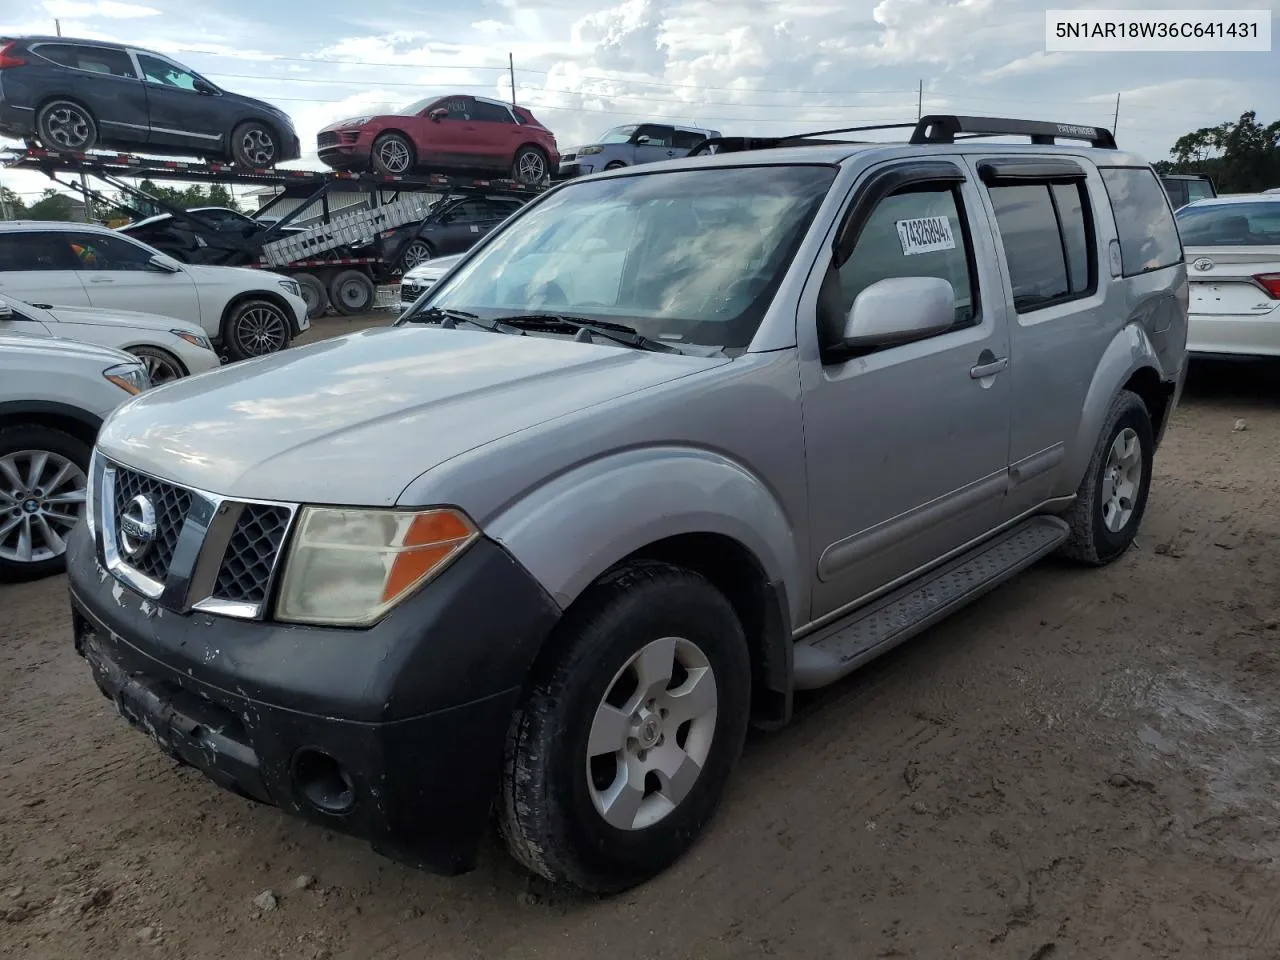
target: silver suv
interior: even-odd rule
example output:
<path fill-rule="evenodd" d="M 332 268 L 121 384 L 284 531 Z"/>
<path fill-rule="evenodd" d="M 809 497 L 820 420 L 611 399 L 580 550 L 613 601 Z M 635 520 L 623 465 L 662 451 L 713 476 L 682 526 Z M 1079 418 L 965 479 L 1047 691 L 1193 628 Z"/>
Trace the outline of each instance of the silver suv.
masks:
<path fill-rule="evenodd" d="M 103 691 L 165 750 L 231 789 L 355 837 L 402 861 L 451 874 L 471 868 L 492 808 L 513 855 L 537 874 L 591 891 L 619 891 L 674 862 L 711 817 L 752 723 L 771 729 L 789 721 L 794 691 L 826 686 L 1053 552 L 1099 567 L 1126 553 L 1144 515 L 1156 448 L 1178 400 L 1185 364 L 1188 287 L 1177 229 L 1155 172 L 1096 128 L 933 116 L 899 145 L 774 141 L 745 152 L 726 140 L 715 153 L 572 181 L 534 200 L 478 244 L 391 328 L 368 330 L 164 388 L 129 404 L 103 427 L 92 485 L 97 522 L 76 532 L 69 553 L 75 640 Z M 957 138 L 982 134 L 1030 134 L 1030 146 Z"/>
<path fill-rule="evenodd" d="M 658 123 L 644 123 L 614 127 L 607 131 L 594 143 L 583 145 L 562 155 L 557 179 L 564 179 L 622 167 L 683 157 L 707 139 L 720 137 L 719 131 L 700 128 Z"/>
<path fill-rule="evenodd" d="M 151 385 L 144 364 L 123 351 L 52 337 L 0 333 L 0 582 L 33 579 L 59 572 L 63 566 L 66 540 L 84 512 L 92 446 L 103 419 L 123 402 Z"/>

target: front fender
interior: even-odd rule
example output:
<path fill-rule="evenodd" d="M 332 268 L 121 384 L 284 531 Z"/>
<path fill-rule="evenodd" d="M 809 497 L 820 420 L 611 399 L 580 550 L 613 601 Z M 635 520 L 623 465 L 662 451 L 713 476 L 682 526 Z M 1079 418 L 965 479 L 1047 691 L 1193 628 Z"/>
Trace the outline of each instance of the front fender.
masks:
<path fill-rule="evenodd" d="M 792 624 L 802 622 L 801 606 L 809 601 L 803 588 L 795 526 L 772 491 L 742 464 L 706 449 L 646 447 L 609 455 L 559 475 L 503 509 L 485 525 L 485 533 L 501 544 L 532 574 L 563 609 L 573 602 L 592 581 L 614 564 L 651 543 L 682 534 L 719 534 L 739 542 L 756 557 L 770 581 L 785 582 Z"/>
<path fill-rule="evenodd" d="M 1145 367 L 1151 369 L 1164 381 L 1170 376 L 1163 370 L 1158 352 L 1140 320 L 1135 320 L 1120 330 L 1106 347 L 1085 397 L 1076 436 L 1068 452 L 1063 476 L 1063 488 L 1055 492 L 1057 496 L 1068 496 L 1077 490 L 1087 469 L 1105 419 L 1115 397 L 1134 374 Z"/>

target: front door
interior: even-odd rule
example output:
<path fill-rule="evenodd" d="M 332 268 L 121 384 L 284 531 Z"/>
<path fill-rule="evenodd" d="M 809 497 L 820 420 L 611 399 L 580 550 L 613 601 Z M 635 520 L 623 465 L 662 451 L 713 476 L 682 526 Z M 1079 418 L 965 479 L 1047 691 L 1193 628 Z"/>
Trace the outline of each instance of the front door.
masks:
<path fill-rule="evenodd" d="M 654 124 L 645 124 L 640 127 L 633 136 L 635 143 L 635 163 L 640 164 L 675 158 L 684 155 L 673 147 L 674 129 L 669 126 Z M 639 141 L 643 138 L 647 138 L 644 143 Z"/>
<path fill-rule="evenodd" d="M 133 51 L 147 93 L 150 134 L 149 142 L 156 145 L 176 147 L 186 150 L 208 151 L 210 155 L 227 154 L 227 140 L 231 132 L 225 129 L 225 113 L 220 94 L 216 92 L 201 93 L 196 89 L 198 78 L 191 71 L 156 55 Z"/>
<path fill-rule="evenodd" d="M 475 141 L 477 126 L 474 116 L 474 98 L 466 96 L 451 96 L 438 101 L 429 108 L 426 130 L 427 147 L 422 158 L 427 164 L 453 168 L 470 169 L 484 166 L 483 159 L 478 156 Z M 435 121 L 430 119 L 430 111 L 444 108 L 448 115 Z"/>
<path fill-rule="evenodd" d="M 77 273 L 78 262 L 67 245 L 65 233 L 58 231 L 0 231 L 0 294 L 40 306 L 89 306 L 89 299 Z"/>
<path fill-rule="evenodd" d="M 863 224 L 847 260 L 824 252 L 805 291 L 800 313 L 801 383 L 809 492 L 814 619 L 822 618 L 918 571 L 997 526 L 1007 481 L 1010 405 L 1007 316 L 993 270 L 992 239 L 977 192 L 956 158 L 938 158 L 941 162 L 881 165 L 860 182 L 849 214 Z M 878 280 L 912 276 L 941 277 L 953 286 L 956 318 L 950 330 L 922 341 L 879 349 L 851 359 L 824 362 L 819 348 L 829 323 L 838 331 L 859 293 Z"/>
<path fill-rule="evenodd" d="M 150 267 L 151 251 L 123 238 L 89 232 L 81 233 L 69 231 L 61 234 L 81 263 L 78 276 L 92 306 L 106 309 L 145 312 L 201 324 L 201 318 L 197 291 L 191 278 L 183 271 L 172 273 Z"/>

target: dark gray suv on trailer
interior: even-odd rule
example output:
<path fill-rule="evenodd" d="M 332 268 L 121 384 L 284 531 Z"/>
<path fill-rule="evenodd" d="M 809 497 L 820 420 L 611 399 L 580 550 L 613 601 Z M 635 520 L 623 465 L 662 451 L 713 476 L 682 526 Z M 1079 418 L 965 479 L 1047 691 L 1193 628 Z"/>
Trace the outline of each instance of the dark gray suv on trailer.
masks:
<path fill-rule="evenodd" d="M 59 37 L 0 38 L 0 135 L 39 142 L 47 149 L 59 152 L 85 152 L 102 145 L 168 155 L 189 155 L 262 168 L 300 157 L 300 142 L 289 116 L 268 103 L 221 89 L 192 70 L 160 54 L 126 45 Z"/>

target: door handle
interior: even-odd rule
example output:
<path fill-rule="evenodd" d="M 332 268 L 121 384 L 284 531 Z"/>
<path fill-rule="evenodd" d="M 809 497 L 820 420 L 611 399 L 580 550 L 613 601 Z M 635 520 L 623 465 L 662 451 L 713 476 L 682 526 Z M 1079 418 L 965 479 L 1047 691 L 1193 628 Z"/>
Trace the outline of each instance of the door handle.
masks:
<path fill-rule="evenodd" d="M 1005 369 L 1008 361 L 1006 357 L 993 360 L 981 363 L 971 368 L 970 375 L 972 379 L 982 379 L 997 374 Z"/>
<path fill-rule="evenodd" d="M 90 279 L 90 282 L 95 283 L 105 283 L 114 282 L 113 278 L 105 276 L 95 276 Z"/>

